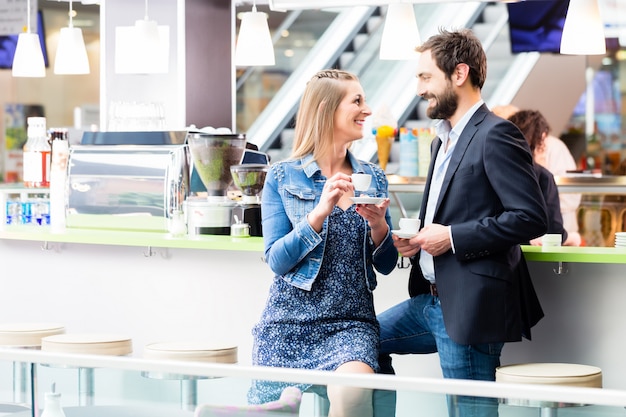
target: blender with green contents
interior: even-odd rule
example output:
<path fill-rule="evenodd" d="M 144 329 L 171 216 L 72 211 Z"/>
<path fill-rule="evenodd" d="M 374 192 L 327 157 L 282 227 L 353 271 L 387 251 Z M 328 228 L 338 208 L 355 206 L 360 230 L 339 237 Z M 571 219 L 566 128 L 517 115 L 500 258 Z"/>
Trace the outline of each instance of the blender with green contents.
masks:
<path fill-rule="evenodd" d="M 230 168 L 234 184 L 242 193 L 241 199 L 233 209 L 233 224 L 241 223 L 249 225 L 249 236 L 262 236 L 261 213 L 261 194 L 264 184 L 266 175 L 269 169 L 269 165 L 263 164 L 242 164 L 240 165 L 232 165 Z"/>

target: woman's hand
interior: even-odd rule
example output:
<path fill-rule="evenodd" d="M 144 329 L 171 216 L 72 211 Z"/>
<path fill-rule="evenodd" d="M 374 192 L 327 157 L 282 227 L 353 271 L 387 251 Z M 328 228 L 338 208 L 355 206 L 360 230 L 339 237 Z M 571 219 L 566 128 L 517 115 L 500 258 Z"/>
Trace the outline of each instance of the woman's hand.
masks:
<path fill-rule="evenodd" d="M 380 204 L 357 204 L 356 210 L 368 223 L 371 229 L 371 237 L 377 247 L 387 235 L 389 228 L 385 216 L 387 209 L 390 204 L 390 198 L 385 198 Z"/>
<path fill-rule="evenodd" d="M 354 188 L 350 176 L 343 173 L 337 173 L 328 179 L 323 188 L 319 203 L 307 216 L 309 223 L 318 233 L 321 232 L 324 220 L 332 211 L 334 207 L 345 193 L 354 193 Z"/>

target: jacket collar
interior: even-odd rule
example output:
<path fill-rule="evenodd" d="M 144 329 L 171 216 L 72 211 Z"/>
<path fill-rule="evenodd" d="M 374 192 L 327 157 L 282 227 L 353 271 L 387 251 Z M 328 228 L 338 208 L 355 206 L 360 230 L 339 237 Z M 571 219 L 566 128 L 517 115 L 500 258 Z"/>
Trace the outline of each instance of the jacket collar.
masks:
<path fill-rule="evenodd" d="M 305 173 L 309 178 L 321 170 L 319 166 L 311 153 L 301 158 L 301 162 L 303 169 Z M 347 151 L 347 156 L 349 160 L 354 173 L 364 173 L 365 171 L 363 166 L 359 160 L 349 151 Z"/>

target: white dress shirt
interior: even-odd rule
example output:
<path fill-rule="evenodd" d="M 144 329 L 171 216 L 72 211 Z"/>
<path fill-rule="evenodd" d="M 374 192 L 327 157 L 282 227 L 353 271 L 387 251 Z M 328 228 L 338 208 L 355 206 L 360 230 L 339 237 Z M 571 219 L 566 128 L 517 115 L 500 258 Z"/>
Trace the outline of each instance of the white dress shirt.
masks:
<path fill-rule="evenodd" d="M 435 210 L 445 175 L 452 155 L 459 137 L 465 127 L 478 108 L 484 103 L 481 99 L 480 101 L 470 108 L 457 124 L 452 129 L 449 120 L 440 120 L 435 126 L 436 132 L 442 143 L 436 156 L 432 176 L 429 192 L 427 196 L 426 210 L 424 218 L 424 226 L 432 224 Z M 432 283 L 435 283 L 435 276 L 433 256 L 424 250 L 421 250 L 419 263 L 424 277 Z M 451 229 L 449 226 L 450 240 L 454 253 L 454 244 L 451 233 Z"/>

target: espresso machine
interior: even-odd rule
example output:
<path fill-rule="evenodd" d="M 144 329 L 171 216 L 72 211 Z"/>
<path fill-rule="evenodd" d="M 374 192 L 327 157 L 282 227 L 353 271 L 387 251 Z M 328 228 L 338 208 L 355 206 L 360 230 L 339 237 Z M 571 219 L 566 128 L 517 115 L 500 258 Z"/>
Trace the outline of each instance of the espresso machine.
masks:
<path fill-rule="evenodd" d="M 242 223 L 248 224 L 250 229 L 249 236 L 262 236 L 261 213 L 261 204 L 260 197 L 264 184 L 266 175 L 269 169 L 269 165 L 263 164 L 241 164 L 239 165 L 232 165 L 230 168 L 234 184 L 242 193 L 241 199 L 232 210 L 233 224 Z"/>
<path fill-rule="evenodd" d="M 218 235 L 229 235 L 233 209 L 237 203 L 229 198 L 227 192 L 233 181 L 230 170 L 231 166 L 240 164 L 246 147 L 246 139 L 244 134 L 226 134 L 195 132 L 189 131 L 186 139 L 189 151 L 192 159 L 190 184 L 191 192 L 198 195 L 188 197 L 185 203 L 185 209 L 187 220 L 188 234 L 193 235 L 205 234 Z M 202 184 L 198 184 L 197 177 L 201 180 Z M 199 185 L 204 186 L 198 190 Z"/>

